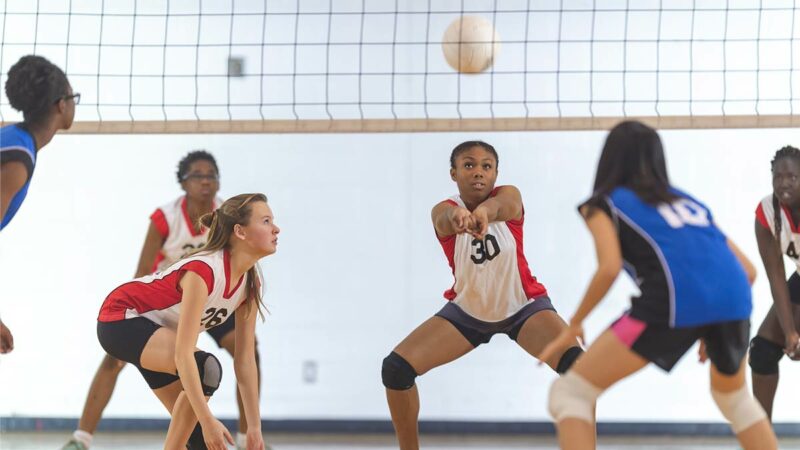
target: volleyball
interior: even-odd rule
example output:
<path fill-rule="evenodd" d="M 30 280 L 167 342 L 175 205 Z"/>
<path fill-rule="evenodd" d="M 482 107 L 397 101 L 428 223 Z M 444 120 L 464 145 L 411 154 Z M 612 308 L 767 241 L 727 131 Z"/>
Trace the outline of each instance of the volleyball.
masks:
<path fill-rule="evenodd" d="M 442 44 L 443 53 L 448 64 L 457 71 L 464 73 L 479 73 L 490 67 L 497 56 L 500 47 L 498 35 L 490 21 L 478 16 L 461 16 L 452 22 L 445 31 Z"/>

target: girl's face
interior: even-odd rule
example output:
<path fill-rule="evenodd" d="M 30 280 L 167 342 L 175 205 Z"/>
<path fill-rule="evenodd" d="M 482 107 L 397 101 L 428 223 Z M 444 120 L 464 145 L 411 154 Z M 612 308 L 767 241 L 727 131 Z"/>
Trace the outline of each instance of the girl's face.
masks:
<path fill-rule="evenodd" d="M 274 217 L 271 209 L 267 203 L 259 201 L 252 203 L 249 223 L 244 226 L 237 225 L 236 234 L 242 240 L 243 244 L 250 248 L 253 252 L 262 256 L 267 256 L 275 253 L 277 249 L 278 235 L 280 231 L 279 227 L 274 224 Z"/>
<path fill-rule="evenodd" d="M 783 158 L 775 162 L 772 172 L 773 176 L 772 182 L 773 188 L 773 192 L 776 196 L 781 204 L 789 207 L 800 206 L 800 163 L 793 158 Z"/>
<path fill-rule="evenodd" d="M 461 196 L 472 199 L 483 199 L 489 196 L 494 187 L 498 175 L 497 168 L 497 161 L 493 154 L 480 146 L 474 146 L 467 150 L 458 154 L 455 160 L 455 167 L 450 170 L 451 177 L 457 184 Z"/>
<path fill-rule="evenodd" d="M 209 161 L 200 159 L 191 163 L 183 181 L 180 183 L 183 189 L 191 200 L 199 202 L 208 202 L 213 201 L 217 194 L 219 189 L 219 177 L 215 166 Z"/>

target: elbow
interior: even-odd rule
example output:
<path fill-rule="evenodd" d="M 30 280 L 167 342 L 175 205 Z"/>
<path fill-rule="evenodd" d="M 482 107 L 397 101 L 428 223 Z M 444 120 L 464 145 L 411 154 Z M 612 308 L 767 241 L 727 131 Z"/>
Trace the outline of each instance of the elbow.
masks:
<path fill-rule="evenodd" d="M 744 266 L 748 281 L 751 286 L 753 285 L 757 277 L 757 272 L 754 267 L 750 264 Z"/>
<path fill-rule="evenodd" d="M 617 261 L 610 261 L 603 263 L 599 265 L 596 272 L 596 276 L 610 284 L 614 281 L 622 269 L 623 265 L 621 260 Z"/>

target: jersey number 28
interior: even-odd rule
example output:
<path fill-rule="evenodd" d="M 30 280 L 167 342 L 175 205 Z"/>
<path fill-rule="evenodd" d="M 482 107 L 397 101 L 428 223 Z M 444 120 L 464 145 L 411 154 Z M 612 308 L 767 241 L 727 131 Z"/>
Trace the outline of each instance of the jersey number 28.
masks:
<path fill-rule="evenodd" d="M 702 207 L 696 203 L 688 199 L 683 198 L 675 201 L 670 204 L 663 203 L 659 205 L 657 209 L 660 214 L 672 228 L 681 228 L 686 225 L 701 227 L 706 227 L 710 225 L 707 211 Z"/>

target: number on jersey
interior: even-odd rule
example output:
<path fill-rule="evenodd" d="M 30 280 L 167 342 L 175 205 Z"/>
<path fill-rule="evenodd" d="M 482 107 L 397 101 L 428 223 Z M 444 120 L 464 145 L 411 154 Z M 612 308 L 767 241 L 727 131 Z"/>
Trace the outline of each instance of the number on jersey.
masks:
<path fill-rule="evenodd" d="M 681 228 L 687 225 L 699 227 L 706 227 L 710 225 L 707 211 L 702 207 L 696 203 L 688 199 L 683 198 L 675 201 L 670 204 L 663 203 L 658 206 L 657 210 L 669 225 L 673 228 Z"/>
<path fill-rule="evenodd" d="M 201 324 L 204 328 L 209 329 L 218 325 L 223 322 L 228 313 L 227 309 L 223 308 L 215 309 L 217 308 L 208 308 L 205 312 L 201 320 Z"/>
<path fill-rule="evenodd" d="M 500 247 L 495 237 L 488 233 L 483 240 L 473 239 L 471 244 L 473 248 L 473 253 L 470 257 L 475 264 L 481 264 L 488 260 L 490 261 L 496 257 L 500 252 Z"/>

